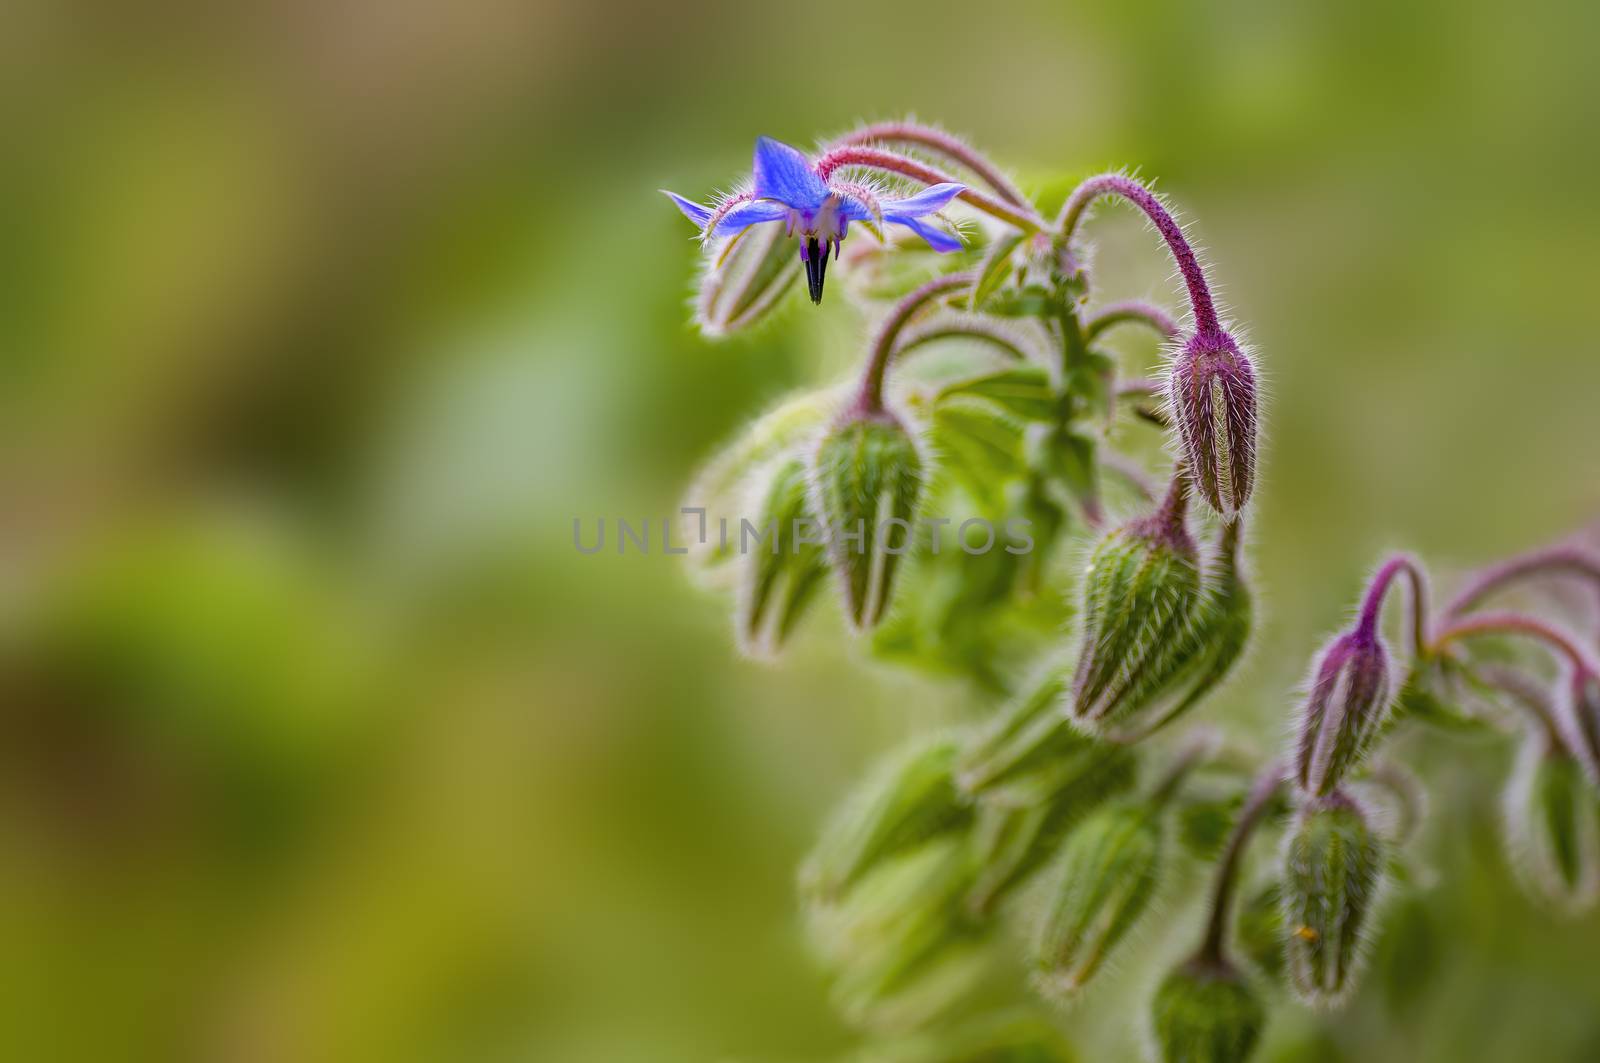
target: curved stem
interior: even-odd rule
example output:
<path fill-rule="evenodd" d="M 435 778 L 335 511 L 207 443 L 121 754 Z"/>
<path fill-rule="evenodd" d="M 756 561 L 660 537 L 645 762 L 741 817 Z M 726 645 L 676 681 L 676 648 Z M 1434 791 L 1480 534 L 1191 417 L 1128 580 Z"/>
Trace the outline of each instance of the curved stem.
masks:
<path fill-rule="evenodd" d="M 1279 760 L 1265 768 L 1253 784 L 1219 863 L 1214 885 L 1207 928 L 1197 958 L 1214 963 L 1223 963 L 1229 913 L 1237 886 L 1242 858 L 1248 843 L 1285 778 L 1285 765 Z"/>
<path fill-rule="evenodd" d="M 970 171 L 990 186 L 1000 198 L 1016 206 L 1031 210 L 1028 200 L 992 162 L 965 142 L 948 133 L 912 122 L 891 121 L 869 124 L 838 139 L 834 145 L 839 147 L 865 145 L 875 142 L 894 142 L 917 145 L 939 153 Z"/>
<path fill-rule="evenodd" d="M 1415 656 L 1420 658 L 1426 655 L 1427 641 L 1427 596 L 1425 575 L 1416 561 L 1409 556 L 1399 555 L 1388 560 L 1382 565 L 1370 584 L 1363 602 L 1357 623 L 1358 631 L 1370 636 L 1376 633 L 1383 600 L 1394 578 L 1403 571 L 1410 581 L 1411 598 L 1412 642 Z"/>
<path fill-rule="evenodd" d="M 930 185 L 955 182 L 951 176 L 916 160 L 882 149 L 863 146 L 846 146 L 827 151 L 815 163 L 815 172 L 826 182 L 836 169 L 848 166 L 858 166 L 896 174 Z M 961 192 L 959 198 L 976 208 L 1027 233 L 1042 230 L 1043 221 L 1029 209 L 1010 205 L 969 187 Z"/>
<path fill-rule="evenodd" d="M 982 317 L 963 315 L 929 322 L 925 327 L 905 332 L 890 354 L 890 362 L 895 362 L 918 347 L 946 338 L 967 337 L 988 342 L 1017 360 L 1026 361 L 1036 360 L 1036 356 L 1030 356 L 1020 340 Z"/>
<path fill-rule="evenodd" d="M 1069 240 L 1088 205 L 1103 195 L 1117 195 L 1131 202 L 1146 214 L 1168 245 L 1187 287 L 1197 332 L 1202 335 L 1213 335 L 1222 332 L 1212 295 L 1197 257 L 1175 219 L 1155 195 L 1140 182 L 1120 174 L 1109 173 L 1087 178 L 1071 193 L 1063 207 L 1057 226 L 1063 240 Z"/>
<path fill-rule="evenodd" d="M 1092 340 L 1110 328 L 1123 323 L 1136 323 L 1148 326 L 1170 341 L 1179 336 L 1179 326 L 1166 312 L 1151 304 L 1134 300 L 1108 304 L 1089 316 L 1084 325 L 1086 339 Z"/>
<path fill-rule="evenodd" d="M 1571 637 L 1557 628 L 1535 617 L 1517 613 L 1485 613 L 1476 614 L 1451 624 L 1433 638 L 1429 652 L 1437 653 L 1450 643 L 1469 637 L 1481 635 L 1520 635 L 1544 642 L 1549 648 L 1565 657 L 1580 673 L 1595 674 L 1597 669 Z"/>
<path fill-rule="evenodd" d="M 1554 547 L 1529 553 L 1483 570 L 1470 579 L 1451 601 L 1444 611 L 1445 617 L 1452 618 L 1473 608 L 1485 598 L 1511 584 L 1530 577 L 1560 572 L 1572 573 L 1588 578 L 1600 586 L 1600 557 L 1582 549 L 1570 547 Z"/>
<path fill-rule="evenodd" d="M 863 375 L 857 402 L 859 408 L 874 412 L 883 409 L 882 392 L 885 373 L 898 335 L 916 311 L 941 294 L 969 286 L 973 281 L 972 274 L 965 272 L 957 272 L 933 278 L 908 294 L 895 306 L 881 327 L 871 349 Z"/>

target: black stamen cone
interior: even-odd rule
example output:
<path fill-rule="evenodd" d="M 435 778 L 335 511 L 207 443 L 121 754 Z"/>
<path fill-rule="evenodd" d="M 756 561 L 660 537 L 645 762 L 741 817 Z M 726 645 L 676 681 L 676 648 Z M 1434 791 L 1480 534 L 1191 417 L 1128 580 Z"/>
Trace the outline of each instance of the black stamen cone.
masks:
<path fill-rule="evenodd" d="M 828 257 L 827 249 L 820 246 L 817 238 L 809 237 L 802 251 L 802 257 L 805 263 L 810 297 L 814 304 L 821 304 Z"/>

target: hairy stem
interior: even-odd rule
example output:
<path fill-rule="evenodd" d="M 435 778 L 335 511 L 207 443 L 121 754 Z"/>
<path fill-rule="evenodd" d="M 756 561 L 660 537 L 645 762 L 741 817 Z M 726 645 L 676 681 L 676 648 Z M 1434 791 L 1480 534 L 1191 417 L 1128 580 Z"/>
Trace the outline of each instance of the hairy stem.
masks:
<path fill-rule="evenodd" d="M 858 407 L 868 411 L 878 411 L 883 408 L 882 395 L 885 374 L 897 337 L 914 314 L 925 305 L 940 295 L 970 286 L 974 277 L 968 272 L 957 272 L 933 278 L 908 294 L 895 306 L 881 327 L 873 344 L 864 370 L 857 401 Z"/>
<path fill-rule="evenodd" d="M 1589 552 L 1575 547 L 1554 547 L 1528 553 L 1483 570 L 1468 580 L 1444 611 L 1445 618 L 1452 618 L 1473 609 L 1484 599 L 1507 586 L 1528 578 L 1559 573 L 1566 573 L 1581 576 L 1600 586 L 1600 558 Z"/>
<path fill-rule="evenodd" d="M 1146 325 L 1169 340 L 1176 339 L 1179 333 L 1178 325 L 1166 312 L 1155 306 L 1141 301 L 1134 300 L 1108 304 L 1089 316 L 1084 325 L 1086 337 L 1091 340 L 1110 328 L 1123 323 L 1133 323 Z"/>
<path fill-rule="evenodd" d="M 1595 674 L 1597 669 L 1573 638 L 1552 625 L 1532 616 L 1516 613 L 1484 613 L 1457 620 L 1435 635 L 1429 648 L 1429 653 L 1437 653 L 1451 643 L 1469 637 L 1484 635 L 1519 635 L 1540 641 L 1553 651 L 1565 657 L 1582 674 Z"/>
<path fill-rule="evenodd" d="M 1004 174 L 990 160 L 960 139 L 946 132 L 912 122 L 892 121 L 870 124 L 839 138 L 834 146 L 839 147 L 868 145 L 877 142 L 892 142 L 917 145 L 938 153 L 968 170 L 988 184 L 1000 198 L 1025 210 L 1033 210 L 1028 200 Z"/>
<path fill-rule="evenodd" d="M 1412 646 L 1415 656 L 1420 658 L 1426 655 L 1427 643 L 1427 596 L 1425 575 L 1416 560 L 1406 555 L 1398 555 L 1388 560 L 1382 565 L 1370 584 L 1362 605 L 1357 624 L 1358 630 L 1368 635 L 1375 635 L 1383 602 L 1389 588 L 1396 576 L 1403 572 L 1409 578 L 1411 595 Z"/>
<path fill-rule="evenodd" d="M 928 185 L 955 182 L 952 177 L 934 168 L 909 157 L 878 148 L 862 146 L 844 146 L 827 151 L 816 162 L 815 171 L 826 182 L 836 169 L 848 166 L 858 166 L 904 176 Z M 963 190 L 959 197 L 973 207 L 1026 232 L 1040 231 L 1043 227 L 1042 219 L 1029 208 L 1018 208 L 970 187 Z"/>
<path fill-rule="evenodd" d="M 1017 360 L 1026 361 L 1033 360 L 1017 337 L 980 315 L 962 315 L 954 317 L 943 317 L 915 330 L 906 330 L 890 355 L 891 362 L 897 361 L 904 355 L 919 347 L 945 338 L 966 337 L 987 342 Z"/>
<path fill-rule="evenodd" d="M 1237 887 L 1243 855 L 1249 842 L 1285 778 L 1285 764 L 1276 760 L 1261 772 L 1253 784 L 1219 862 L 1214 883 L 1207 927 L 1196 959 L 1215 964 L 1224 964 L 1229 914 Z"/>
<path fill-rule="evenodd" d="M 1073 191 L 1062 208 L 1057 227 L 1062 240 L 1069 240 L 1085 210 L 1095 200 L 1108 194 L 1127 199 L 1146 214 L 1168 245 L 1187 287 L 1197 333 L 1214 336 L 1222 331 L 1213 299 L 1202 268 L 1196 255 L 1173 216 L 1153 193 L 1138 181 L 1120 174 L 1109 173 L 1088 178 Z"/>

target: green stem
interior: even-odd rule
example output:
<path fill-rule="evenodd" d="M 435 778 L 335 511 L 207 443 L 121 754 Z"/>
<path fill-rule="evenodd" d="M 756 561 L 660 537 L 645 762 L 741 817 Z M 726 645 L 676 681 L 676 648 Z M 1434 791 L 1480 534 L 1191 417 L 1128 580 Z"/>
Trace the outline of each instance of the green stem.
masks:
<path fill-rule="evenodd" d="M 1225 947 L 1229 914 L 1237 887 L 1243 856 L 1248 843 L 1284 780 L 1286 766 L 1280 761 L 1273 763 L 1260 774 L 1252 786 L 1220 861 L 1214 883 L 1207 929 L 1196 959 L 1215 964 L 1225 963 Z"/>

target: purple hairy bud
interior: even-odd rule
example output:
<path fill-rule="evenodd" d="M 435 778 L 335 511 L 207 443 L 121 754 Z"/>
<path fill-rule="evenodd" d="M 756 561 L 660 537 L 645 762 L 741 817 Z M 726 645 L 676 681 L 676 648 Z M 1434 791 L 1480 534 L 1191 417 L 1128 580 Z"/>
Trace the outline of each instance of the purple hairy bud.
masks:
<path fill-rule="evenodd" d="M 1362 757 L 1389 708 L 1393 686 L 1388 653 L 1378 633 L 1375 614 L 1364 616 L 1355 628 L 1336 637 L 1321 653 L 1313 671 L 1308 698 L 1301 712 L 1295 758 L 1297 786 L 1308 795 L 1319 796 L 1331 793 Z"/>
<path fill-rule="evenodd" d="M 1177 425 L 1190 474 L 1201 496 L 1226 520 L 1231 520 L 1245 507 L 1255 482 L 1258 396 L 1255 370 L 1249 358 L 1225 331 L 1199 331 L 1181 348 L 1172 362 L 1168 387 L 1172 419 Z"/>

